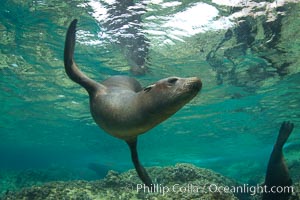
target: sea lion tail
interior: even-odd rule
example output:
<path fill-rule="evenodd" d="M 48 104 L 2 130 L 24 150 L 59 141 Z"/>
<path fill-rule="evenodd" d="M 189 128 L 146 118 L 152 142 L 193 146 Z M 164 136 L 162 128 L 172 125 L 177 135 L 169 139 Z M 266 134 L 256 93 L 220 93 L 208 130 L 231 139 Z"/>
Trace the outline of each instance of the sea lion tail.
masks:
<path fill-rule="evenodd" d="M 104 86 L 91 79 L 81 72 L 77 66 L 74 60 L 73 55 L 74 55 L 75 43 L 76 29 L 77 19 L 74 19 L 71 23 L 68 29 L 66 36 L 64 52 L 64 62 L 65 70 L 70 79 L 75 82 L 79 84 L 87 90 L 89 94 L 93 94 L 99 89 L 103 88 Z"/>

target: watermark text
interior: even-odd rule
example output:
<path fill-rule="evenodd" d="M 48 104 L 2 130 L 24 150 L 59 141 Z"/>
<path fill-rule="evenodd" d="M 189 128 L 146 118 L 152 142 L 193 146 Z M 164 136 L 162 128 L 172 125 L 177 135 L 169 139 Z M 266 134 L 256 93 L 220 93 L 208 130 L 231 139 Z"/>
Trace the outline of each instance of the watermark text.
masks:
<path fill-rule="evenodd" d="M 137 184 L 135 189 L 137 192 L 152 193 L 158 193 L 164 196 L 168 193 L 197 193 L 201 194 L 212 193 L 223 193 L 244 194 L 248 194 L 252 196 L 257 194 L 268 193 L 291 193 L 295 192 L 293 186 L 275 186 L 268 188 L 267 186 L 261 185 L 254 185 L 256 186 L 245 184 L 237 186 L 228 186 L 220 185 L 212 183 L 207 185 L 201 186 L 192 184 L 182 185 L 179 184 L 169 185 L 168 186 L 160 184 L 152 184 L 150 188 L 144 184 Z"/>

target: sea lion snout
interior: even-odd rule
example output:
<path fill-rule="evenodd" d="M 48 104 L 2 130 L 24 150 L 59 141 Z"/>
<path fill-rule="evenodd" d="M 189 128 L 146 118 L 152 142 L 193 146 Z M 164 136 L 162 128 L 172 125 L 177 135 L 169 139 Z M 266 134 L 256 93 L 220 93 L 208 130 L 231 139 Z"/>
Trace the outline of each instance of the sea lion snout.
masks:
<path fill-rule="evenodd" d="M 197 92 L 198 92 L 201 90 L 202 86 L 202 81 L 197 77 L 182 78 L 178 77 L 170 77 L 166 79 L 163 79 L 157 82 L 158 83 L 163 84 L 161 85 L 166 84 L 166 86 L 173 87 L 177 87 L 187 91 L 194 90 Z"/>
<path fill-rule="evenodd" d="M 186 83 L 185 82 L 184 87 L 188 88 L 190 90 L 194 90 L 198 92 L 202 89 L 202 82 L 199 78 L 195 77 L 190 77 L 192 78 L 187 78 Z"/>

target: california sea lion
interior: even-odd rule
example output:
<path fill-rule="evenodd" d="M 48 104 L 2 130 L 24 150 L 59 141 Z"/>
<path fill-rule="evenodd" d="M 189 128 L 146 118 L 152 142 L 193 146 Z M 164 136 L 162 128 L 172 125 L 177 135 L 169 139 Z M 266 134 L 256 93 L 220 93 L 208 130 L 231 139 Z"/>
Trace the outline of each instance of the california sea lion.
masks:
<path fill-rule="evenodd" d="M 130 148 L 132 160 L 139 176 L 144 183 L 149 187 L 153 186 L 152 182 L 146 171 L 140 163 L 138 158 L 137 149 L 137 136 L 149 130 L 175 113 L 195 96 L 200 90 L 202 86 L 201 80 L 195 77 L 189 78 L 170 77 L 159 81 L 143 89 L 138 81 L 132 78 L 125 76 L 114 76 L 100 83 L 93 80 L 88 77 L 79 70 L 73 58 L 75 43 L 75 36 L 77 20 L 75 18 L 71 23 L 68 29 L 66 37 L 64 53 L 64 60 L 65 70 L 70 79 L 84 87 L 89 94 L 90 104 L 90 111 L 95 122 L 108 133 L 118 138 L 126 141 Z"/>
<path fill-rule="evenodd" d="M 290 186 L 292 185 L 292 181 L 289 175 L 289 172 L 285 162 L 282 150 L 283 146 L 287 140 L 291 133 L 294 127 L 294 124 L 289 122 L 283 122 L 281 126 L 277 140 L 275 144 L 268 163 L 267 171 L 265 179 L 265 184 L 267 191 L 268 192 L 263 193 L 263 200 L 287 200 L 291 194 L 291 190 L 290 192 L 285 191 L 280 193 L 276 192 L 276 187 L 282 187 L 278 189 L 280 189 L 284 188 L 286 186 Z M 273 186 L 273 191 L 271 191 L 271 190 Z"/>

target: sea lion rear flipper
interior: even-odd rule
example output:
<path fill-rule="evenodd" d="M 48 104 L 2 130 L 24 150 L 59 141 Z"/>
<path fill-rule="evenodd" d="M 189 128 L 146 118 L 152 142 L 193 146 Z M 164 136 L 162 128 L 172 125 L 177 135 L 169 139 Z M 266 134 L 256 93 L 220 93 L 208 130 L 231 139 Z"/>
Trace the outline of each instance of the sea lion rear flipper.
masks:
<path fill-rule="evenodd" d="M 150 188 L 154 187 L 152 181 L 147 172 L 141 164 L 140 164 L 137 151 L 137 138 L 132 141 L 126 141 L 129 147 L 130 148 L 132 161 L 138 174 L 138 175 L 140 178 L 144 183 L 144 184 Z"/>
<path fill-rule="evenodd" d="M 73 58 L 75 46 L 75 41 L 76 29 L 77 19 L 74 19 L 71 23 L 68 29 L 65 42 L 64 55 L 64 62 L 65 70 L 70 79 L 79 84 L 87 90 L 89 94 L 93 94 L 99 89 L 104 88 L 104 86 L 91 79 L 81 72 L 78 68 Z"/>

